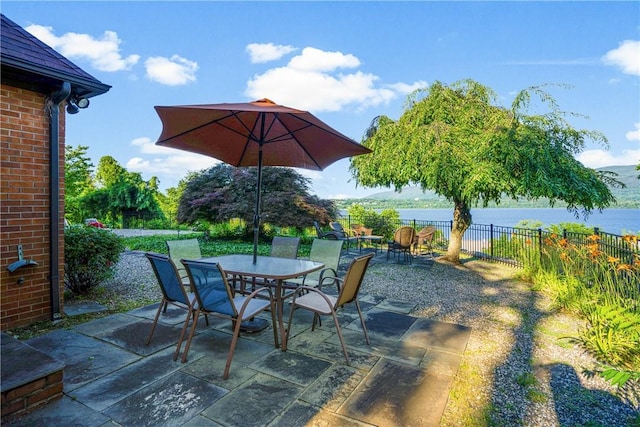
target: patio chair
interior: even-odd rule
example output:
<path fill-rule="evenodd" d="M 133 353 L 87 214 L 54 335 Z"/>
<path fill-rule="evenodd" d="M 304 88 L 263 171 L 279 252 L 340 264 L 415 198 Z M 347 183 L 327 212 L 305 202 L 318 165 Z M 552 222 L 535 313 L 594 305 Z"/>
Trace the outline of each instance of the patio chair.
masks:
<path fill-rule="evenodd" d="M 186 363 L 188 352 L 197 326 L 199 315 L 212 315 L 232 321 L 233 334 L 222 379 L 227 379 L 229 374 L 231 364 L 238 339 L 242 322 L 249 320 L 265 310 L 270 309 L 272 321 L 275 347 L 278 347 L 278 342 L 276 320 L 276 309 L 271 290 L 267 287 L 262 287 L 245 296 L 236 295 L 227 280 L 227 275 L 219 264 L 194 260 L 182 260 L 193 286 L 196 300 L 192 324 L 181 361 Z M 187 323 L 186 322 L 178 344 L 178 351 L 183 341 Z M 259 294 L 263 294 L 265 298 L 255 298 Z M 173 359 L 177 361 L 177 352 Z"/>
<path fill-rule="evenodd" d="M 319 239 L 325 239 L 338 240 L 338 233 L 337 233 L 333 231 L 323 231 L 317 221 L 314 221 L 314 227 L 316 231 L 317 237 Z"/>
<path fill-rule="evenodd" d="M 436 229 L 434 226 L 426 226 L 417 233 L 414 238 L 414 252 L 417 256 L 420 252 L 422 248 L 426 248 L 428 252 L 427 253 L 433 257 L 432 243 L 435 235 Z"/>
<path fill-rule="evenodd" d="M 414 228 L 409 226 L 401 226 L 394 233 L 393 240 L 388 241 L 387 260 L 389 259 L 389 256 L 392 252 L 397 260 L 401 253 L 406 261 L 412 262 L 412 256 L 411 252 L 414 242 L 416 232 Z"/>
<path fill-rule="evenodd" d="M 344 278 L 330 277 L 324 277 L 323 281 L 335 280 L 342 284 L 337 297 L 328 295 L 321 291 L 322 282 L 319 288 L 307 286 L 302 286 L 295 291 L 291 306 L 287 332 L 283 346 L 283 351 L 286 350 L 289 335 L 292 330 L 293 313 L 298 309 L 305 309 L 314 313 L 312 331 L 315 330 L 315 325 L 321 315 L 331 315 L 333 319 L 347 364 L 351 363 L 346 348 L 340 325 L 336 314 L 337 310 L 350 303 L 355 303 L 360 319 L 366 341 L 370 346 L 369 339 L 364 319 L 357 297 L 361 285 L 368 266 L 373 254 L 368 254 L 361 257 L 354 258 L 350 265 Z"/>
<path fill-rule="evenodd" d="M 353 233 L 353 234 L 357 236 L 362 234 L 361 232 L 361 228 L 364 226 L 361 224 L 351 224 L 351 226 L 350 227 Z"/>
<path fill-rule="evenodd" d="M 343 243 L 341 241 L 333 240 L 314 239 L 311 246 L 309 259 L 312 261 L 322 262 L 325 266 L 323 269 L 310 273 L 305 276 L 298 278 L 290 279 L 285 282 L 285 285 L 304 286 L 318 287 L 326 275 L 331 275 L 333 278 L 338 276 L 337 272 Z"/>
<path fill-rule="evenodd" d="M 169 256 L 177 267 L 182 282 L 185 286 L 189 285 L 189 279 L 185 267 L 181 264 L 181 259 L 198 259 L 202 257 L 199 242 L 195 237 L 194 239 L 172 240 L 166 242 L 168 250 Z"/>
<path fill-rule="evenodd" d="M 369 236 L 373 234 L 373 228 L 367 228 L 363 226 L 359 228 L 360 235 L 363 236 Z"/>
<path fill-rule="evenodd" d="M 270 252 L 270 257 L 289 258 L 296 259 L 300 242 L 300 237 L 275 236 L 272 240 Z M 253 277 L 242 277 L 234 276 L 230 278 L 235 289 L 242 294 L 246 294 L 249 293 L 246 285 L 248 281 L 251 285 L 251 293 L 255 290 L 257 285 L 258 286 L 270 285 L 271 283 L 259 278 Z"/>
<path fill-rule="evenodd" d="M 355 242 L 357 246 L 358 236 L 352 230 L 346 231 L 339 222 L 330 222 L 329 225 L 332 230 L 336 235 L 338 240 L 342 240 L 346 242 L 346 251 L 348 252 L 351 242 Z"/>
<path fill-rule="evenodd" d="M 270 256 L 274 257 L 287 258 L 297 258 L 297 255 L 300 242 L 300 237 L 295 237 L 275 236 L 272 241 L 270 253 Z"/>
<path fill-rule="evenodd" d="M 161 311 L 166 310 L 167 305 L 170 304 L 187 311 L 187 316 L 183 328 L 183 333 L 193 311 L 196 298 L 194 293 L 187 293 L 183 285 L 176 266 L 174 262 L 167 256 L 162 254 L 148 253 L 144 253 L 150 262 L 159 284 L 163 296 L 159 306 L 150 332 L 146 344 L 149 345 L 153 336 Z M 177 358 L 180 346 L 178 346 L 174 355 L 174 360 Z M 206 321 L 208 325 L 208 317 Z"/>

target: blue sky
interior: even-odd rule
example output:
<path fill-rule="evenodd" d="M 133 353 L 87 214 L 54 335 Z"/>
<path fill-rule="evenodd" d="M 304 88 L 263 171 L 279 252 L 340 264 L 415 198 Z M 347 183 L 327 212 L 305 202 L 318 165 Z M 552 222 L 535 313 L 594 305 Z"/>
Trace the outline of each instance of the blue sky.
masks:
<path fill-rule="evenodd" d="M 87 145 L 95 166 L 103 155 L 111 155 L 130 171 L 141 172 L 145 180 L 157 175 L 162 190 L 175 185 L 190 170 L 199 170 L 213 165 L 216 160 L 154 145 L 162 126 L 153 106 L 250 101 L 265 97 L 284 105 L 310 111 L 330 125 L 358 142 L 372 119 L 382 114 L 398 119 L 409 91 L 439 81 L 449 84 L 469 77 L 495 90 L 500 104 L 509 107 L 517 91 L 539 84 L 568 84 L 572 88 L 549 87 L 561 109 L 589 117 L 570 117 L 573 126 L 604 132 L 611 147 L 591 145 L 577 158 L 590 167 L 640 163 L 640 2 L 170 2 L 57 2 L 3 1 L 1 12 L 113 89 L 91 100 L 89 108 L 67 117 L 67 145 Z M 348 172 L 349 160 L 342 160 L 319 172 L 299 170 L 312 179 L 312 192 L 324 198 L 359 197 L 385 190 L 356 188 Z"/>

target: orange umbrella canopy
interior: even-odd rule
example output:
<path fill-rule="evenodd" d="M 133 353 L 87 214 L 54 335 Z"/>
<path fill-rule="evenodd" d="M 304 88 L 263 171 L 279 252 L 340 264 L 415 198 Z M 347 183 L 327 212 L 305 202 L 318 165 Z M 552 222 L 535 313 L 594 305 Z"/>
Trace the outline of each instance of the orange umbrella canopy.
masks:
<path fill-rule="evenodd" d="M 210 156 L 234 166 L 257 166 L 256 204 L 254 218 L 254 237 L 253 262 L 256 263 L 260 216 L 261 170 L 263 166 L 284 166 L 318 170 L 322 170 L 339 159 L 372 152 L 370 150 L 335 130 L 308 112 L 276 104 L 267 98 L 248 103 L 230 103 L 175 106 L 155 106 L 156 110 L 163 124 L 163 131 L 155 144 Z"/>
<path fill-rule="evenodd" d="M 163 131 L 155 144 L 210 156 L 234 166 L 285 166 L 317 170 L 322 170 L 339 159 L 372 152 L 367 148 L 362 146 L 329 126 L 308 112 L 276 104 L 268 99 L 262 99 L 251 103 L 230 103 L 175 106 L 156 106 L 155 108 L 163 124 Z"/>

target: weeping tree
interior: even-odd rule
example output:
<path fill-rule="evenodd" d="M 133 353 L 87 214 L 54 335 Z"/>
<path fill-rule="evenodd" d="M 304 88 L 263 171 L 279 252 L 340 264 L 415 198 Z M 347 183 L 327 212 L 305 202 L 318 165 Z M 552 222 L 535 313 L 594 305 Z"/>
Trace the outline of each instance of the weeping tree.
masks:
<path fill-rule="evenodd" d="M 129 228 L 131 219 L 145 219 L 163 218 L 163 213 L 160 208 L 156 196 L 158 192 L 158 181 L 156 177 L 152 177 L 149 181 L 144 181 L 140 173 L 129 172 L 123 167 L 111 156 L 104 156 L 100 159 L 96 174 L 96 181 L 99 188 L 83 196 L 80 201 L 84 211 L 89 212 L 91 216 L 96 216 L 109 222 L 115 222 L 122 218 L 123 228 Z"/>
<path fill-rule="evenodd" d="M 357 183 L 365 187 L 394 187 L 397 192 L 407 185 L 419 185 L 424 190 L 430 189 L 454 204 L 453 223 L 446 259 L 458 263 L 464 234 L 472 222 L 471 208 L 480 205 L 487 207 L 490 202 L 500 203 L 502 197 L 533 199 L 547 198 L 551 206 L 562 200 L 574 214 L 587 216 L 593 209 L 602 209 L 615 202 L 609 186 L 622 186 L 613 173 L 596 171 L 581 164 L 573 156 L 583 151 L 588 140 L 607 146 L 607 140 L 600 132 L 572 128 L 566 118 L 568 114 L 560 111 L 556 102 L 542 87 L 532 87 L 519 92 L 509 109 L 496 105 L 496 95 L 491 89 L 471 80 L 464 80 L 448 86 L 439 82 L 410 94 L 404 113 L 397 121 L 385 116 L 377 116 L 366 131 L 362 144 L 374 151 L 372 155 L 351 157 L 350 170 Z M 546 111 L 541 113 L 530 112 L 541 108 Z"/>

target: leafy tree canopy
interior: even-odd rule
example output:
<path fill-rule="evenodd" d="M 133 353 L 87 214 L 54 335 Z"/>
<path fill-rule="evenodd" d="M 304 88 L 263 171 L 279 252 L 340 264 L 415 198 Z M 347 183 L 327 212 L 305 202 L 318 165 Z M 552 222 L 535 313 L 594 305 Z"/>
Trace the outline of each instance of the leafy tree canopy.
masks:
<path fill-rule="evenodd" d="M 95 178 L 99 186 L 103 188 L 108 188 L 116 185 L 117 181 L 121 179 L 122 176 L 129 173 L 126 169 L 119 164 L 112 156 L 103 156 L 99 161 Z"/>
<path fill-rule="evenodd" d="M 252 227 L 255 204 L 255 197 L 257 178 L 257 168 L 237 168 L 224 164 L 219 164 L 209 169 L 189 175 L 186 179 L 187 183 L 181 197 L 178 209 L 178 221 L 191 224 L 199 220 L 206 220 L 212 222 L 223 222 L 235 218 L 243 219 L 248 227 Z M 274 226 L 303 228 L 311 226 L 314 220 L 325 222 L 337 216 L 337 211 L 331 200 L 324 200 L 309 194 L 310 180 L 301 175 L 292 168 L 265 167 L 262 174 L 261 213 L 261 220 Z"/>
<path fill-rule="evenodd" d="M 110 156 L 105 156 L 100 159 L 96 176 L 96 180 L 102 187 L 89 193 L 82 198 L 82 203 L 86 211 L 97 217 L 105 218 L 109 221 L 116 221 L 122 219 L 126 228 L 128 219 L 145 217 L 150 218 L 162 217 L 162 213 L 156 199 L 158 191 L 158 181 L 156 177 L 152 177 L 149 181 L 144 181 L 140 173 L 129 172 Z"/>
<path fill-rule="evenodd" d="M 491 89 L 471 80 L 464 80 L 448 86 L 438 81 L 427 88 L 418 90 L 409 96 L 406 110 L 397 121 L 384 116 L 376 117 L 363 137 L 363 144 L 374 151 L 373 155 L 352 157 L 350 170 L 358 183 L 366 187 L 394 187 L 399 190 L 406 185 L 415 184 L 434 191 L 454 204 L 453 227 L 447 258 L 459 262 L 462 236 L 471 223 L 470 207 L 499 201 L 505 195 L 515 198 L 536 199 L 546 197 L 552 204 L 559 200 L 566 202 L 570 211 L 587 215 L 595 208 L 602 209 L 615 202 L 608 185 L 621 185 L 612 174 L 602 173 L 584 166 L 573 157 L 585 148 L 586 141 L 590 140 L 606 145 L 606 138 L 598 132 L 573 128 L 566 119 L 567 114 L 560 111 L 554 99 L 540 87 L 532 87 L 520 92 L 509 109 L 496 105 L 496 95 Z M 533 107 L 550 109 L 544 113 L 530 113 Z M 532 106 L 532 95 L 539 102 Z"/>
<path fill-rule="evenodd" d="M 82 221 L 82 208 L 80 199 L 94 189 L 92 174 L 94 165 L 91 162 L 87 154 L 88 147 L 81 145 L 75 148 L 68 144 L 65 148 L 65 217 L 73 222 L 78 222 Z"/>

